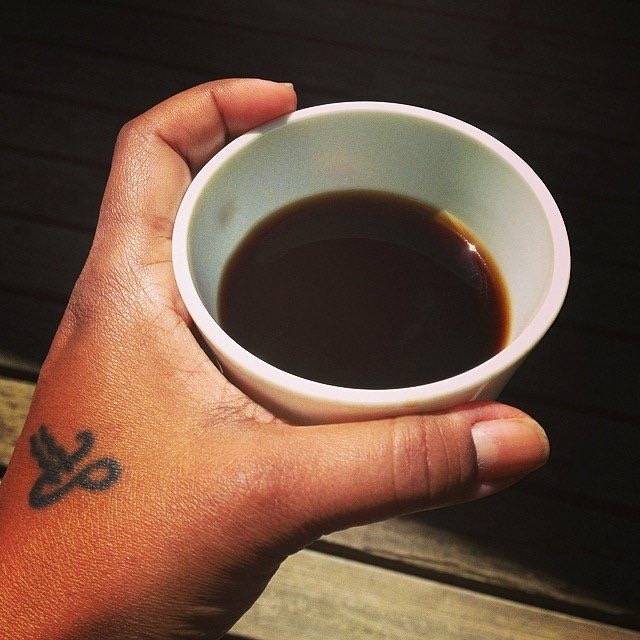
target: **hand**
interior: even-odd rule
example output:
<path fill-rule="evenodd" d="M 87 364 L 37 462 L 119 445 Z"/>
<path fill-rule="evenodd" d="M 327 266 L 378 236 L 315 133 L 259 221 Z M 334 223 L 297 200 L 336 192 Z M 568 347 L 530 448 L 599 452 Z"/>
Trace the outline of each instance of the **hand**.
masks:
<path fill-rule="evenodd" d="M 172 276 L 171 238 L 175 212 L 192 176 L 225 142 L 253 127 L 295 109 L 296 99 L 292 86 L 257 80 L 225 80 L 202 85 L 168 100 L 126 125 L 118 138 L 94 243 L 41 373 L 31 411 L 1 489 L 0 536 L 3 576 L 0 598 L 0 619 L 11 620 L 10 638 L 165 638 L 221 635 L 252 605 L 280 564 L 289 555 L 327 532 L 397 515 L 485 496 L 510 484 L 545 462 L 549 448 L 542 428 L 518 410 L 496 403 L 475 403 L 435 414 L 362 423 L 298 428 L 281 421 L 243 395 L 222 376 L 198 345 Z"/>

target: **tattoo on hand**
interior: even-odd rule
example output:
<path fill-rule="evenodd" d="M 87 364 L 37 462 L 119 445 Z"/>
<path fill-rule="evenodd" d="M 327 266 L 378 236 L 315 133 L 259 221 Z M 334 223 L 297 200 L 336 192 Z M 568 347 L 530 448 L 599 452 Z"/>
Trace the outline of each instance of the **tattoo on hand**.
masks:
<path fill-rule="evenodd" d="M 90 452 L 95 442 L 95 437 L 92 432 L 85 430 L 76 434 L 75 438 L 79 445 L 75 451 L 70 452 L 58 444 L 46 426 L 42 425 L 30 438 L 30 451 L 42 471 L 29 493 L 29 506 L 37 509 L 46 507 L 57 501 L 75 487 L 91 491 L 102 491 L 109 488 L 117 481 L 121 474 L 120 464 L 112 458 L 103 458 L 89 464 L 75 473 L 78 465 Z"/>

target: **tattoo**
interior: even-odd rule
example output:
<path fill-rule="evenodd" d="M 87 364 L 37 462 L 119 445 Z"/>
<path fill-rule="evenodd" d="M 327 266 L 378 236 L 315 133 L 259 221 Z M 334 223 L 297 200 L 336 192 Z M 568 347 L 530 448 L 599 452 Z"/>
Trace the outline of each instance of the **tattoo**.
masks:
<path fill-rule="evenodd" d="M 58 444 L 46 426 L 42 425 L 30 438 L 30 451 L 42 471 L 29 493 L 29 505 L 36 509 L 47 507 L 57 501 L 75 487 L 91 491 L 102 491 L 112 486 L 118 479 L 121 474 L 120 464 L 112 458 L 103 458 L 89 464 L 75 473 L 78 464 L 90 453 L 96 439 L 92 432 L 85 430 L 76 434 L 75 439 L 79 444 L 78 448 L 71 452 Z"/>

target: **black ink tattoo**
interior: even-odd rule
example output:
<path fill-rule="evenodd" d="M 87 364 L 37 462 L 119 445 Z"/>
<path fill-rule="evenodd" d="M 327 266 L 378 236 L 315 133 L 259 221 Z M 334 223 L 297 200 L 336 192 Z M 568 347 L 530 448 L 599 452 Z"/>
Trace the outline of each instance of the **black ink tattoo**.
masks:
<path fill-rule="evenodd" d="M 30 438 L 30 451 L 42 471 L 29 493 L 29 506 L 37 509 L 46 507 L 57 501 L 75 487 L 93 491 L 101 491 L 110 487 L 117 481 L 121 474 L 120 464 L 112 458 L 102 458 L 86 466 L 74 474 L 79 462 L 89 454 L 95 442 L 95 436 L 89 431 L 81 431 L 74 437 L 80 446 L 71 453 L 58 444 L 46 426 L 42 425 Z"/>

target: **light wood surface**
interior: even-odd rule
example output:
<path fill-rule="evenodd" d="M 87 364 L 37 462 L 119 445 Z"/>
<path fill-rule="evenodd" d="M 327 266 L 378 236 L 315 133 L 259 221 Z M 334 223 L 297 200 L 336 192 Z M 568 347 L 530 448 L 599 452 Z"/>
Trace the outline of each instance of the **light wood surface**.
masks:
<path fill-rule="evenodd" d="M 598 624 L 419 578 L 309 551 L 304 551 L 287 560 L 254 607 L 237 623 L 232 632 L 257 640 L 296 638 L 300 640 L 355 640 L 377 638 L 389 640 L 514 640 L 638 640 L 640 633 Z"/>
<path fill-rule="evenodd" d="M 31 383 L 0 377 L 0 465 L 6 467 L 10 460 L 16 442 L 26 419 L 33 393 L 34 385 Z"/>

